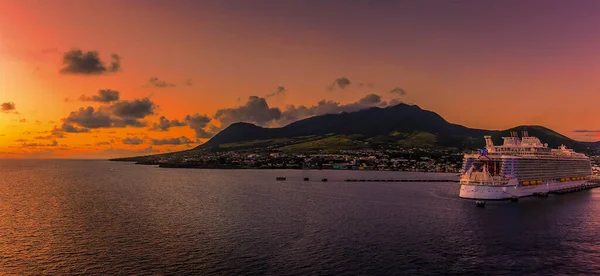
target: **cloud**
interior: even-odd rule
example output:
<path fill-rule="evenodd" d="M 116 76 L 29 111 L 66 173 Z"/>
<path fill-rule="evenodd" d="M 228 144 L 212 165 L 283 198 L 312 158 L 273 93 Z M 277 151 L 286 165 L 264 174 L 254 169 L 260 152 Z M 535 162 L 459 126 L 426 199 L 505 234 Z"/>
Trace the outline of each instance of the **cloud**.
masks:
<path fill-rule="evenodd" d="M 397 87 L 389 91 L 389 93 L 397 94 L 402 96 L 405 95 L 406 95 L 406 91 L 404 89 Z"/>
<path fill-rule="evenodd" d="M 167 120 L 165 116 L 161 116 L 158 123 L 154 123 L 151 129 L 149 130 L 160 131 L 167 131 L 172 127 L 177 127 L 186 126 L 187 124 L 188 123 L 177 120 Z"/>
<path fill-rule="evenodd" d="M 68 117 L 64 119 L 65 124 L 69 125 L 73 124 L 81 126 L 88 129 L 93 128 L 105 128 L 113 126 L 113 121 L 110 115 L 100 110 L 96 110 L 95 108 L 90 106 L 86 108 L 81 108 L 77 111 L 71 112 Z M 63 123 L 63 127 L 66 125 Z"/>
<path fill-rule="evenodd" d="M 244 105 L 239 107 L 233 108 L 220 109 L 216 111 L 214 118 L 220 121 L 224 127 L 236 122 L 247 122 L 259 125 L 266 125 L 274 120 L 278 120 L 281 116 L 281 110 L 278 108 L 270 108 L 264 98 L 254 96 L 250 96 L 247 103 Z"/>
<path fill-rule="evenodd" d="M 15 111 L 16 110 L 16 106 L 15 103 L 11 102 L 5 102 L 0 105 L 0 109 L 1 111 L 6 113 Z"/>
<path fill-rule="evenodd" d="M 136 137 L 127 137 L 122 139 L 122 143 L 128 145 L 139 145 L 144 143 L 144 139 Z"/>
<path fill-rule="evenodd" d="M 206 131 L 205 128 L 207 127 L 211 120 L 212 119 L 205 115 L 196 114 L 194 115 L 187 115 L 185 119 L 185 120 L 190 127 L 190 128 L 194 130 L 196 134 L 196 138 L 211 138 L 214 133 L 211 131 Z"/>
<path fill-rule="evenodd" d="M 191 79 L 187 79 L 184 84 L 186 86 L 193 86 L 193 83 Z"/>
<path fill-rule="evenodd" d="M 121 101 L 116 103 L 111 106 L 111 108 L 116 116 L 124 118 L 131 118 L 140 119 L 145 117 L 149 115 L 153 115 L 156 107 L 158 106 L 148 98 L 144 98 L 140 100 L 138 99 L 131 101 Z"/>
<path fill-rule="evenodd" d="M 157 77 L 151 77 L 148 81 L 148 85 L 153 86 L 151 87 L 162 88 L 175 87 L 176 85 L 177 84 L 166 82 L 168 81 L 161 80 Z M 191 86 L 191 81 L 190 84 Z"/>
<path fill-rule="evenodd" d="M 218 109 L 214 116 L 214 119 L 220 121 L 222 129 L 236 122 L 247 122 L 262 126 L 274 127 L 286 125 L 293 122 L 310 117 L 328 114 L 335 114 L 343 112 L 353 112 L 373 107 L 385 107 L 398 104 L 400 101 L 396 99 L 392 99 L 388 102 L 383 100 L 381 96 L 376 94 L 369 94 L 355 102 L 346 104 L 334 101 L 323 99 L 316 104 L 311 106 L 299 105 L 301 106 L 289 105 L 282 112 L 278 107 L 270 108 L 266 99 L 255 96 L 249 97 L 248 101 L 245 105 L 233 108 Z M 211 119 L 205 116 L 199 125 L 199 128 L 204 135 L 199 136 L 207 136 L 207 137 L 221 129 L 213 125 L 207 126 Z M 208 127 L 208 131 L 204 130 Z"/>
<path fill-rule="evenodd" d="M 52 134 L 63 139 L 64 135 L 62 132 L 73 133 L 87 133 L 91 131 L 87 128 L 80 128 L 67 123 L 63 123 L 60 129 L 55 128 L 52 132 Z"/>
<path fill-rule="evenodd" d="M 82 95 L 79 99 L 79 100 L 84 101 L 91 101 L 98 102 L 107 103 L 120 100 L 119 99 L 119 91 L 108 89 L 103 89 L 99 90 L 97 95 L 88 96 Z"/>
<path fill-rule="evenodd" d="M 287 89 L 283 86 L 279 85 L 276 90 L 272 93 L 266 95 L 265 98 L 269 98 L 275 96 L 276 96 L 283 93 L 287 91 Z"/>
<path fill-rule="evenodd" d="M 381 103 L 381 98 L 379 95 L 375 94 L 369 94 L 358 101 L 358 104 L 365 105 L 373 105 Z"/>
<path fill-rule="evenodd" d="M 596 130 L 595 130 L 579 129 L 578 130 L 574 130 L 571 132 L 582 133 L 600 133 L 600 129 Z"/>
<path fill-rule="evenodd" d="M 334 82 L 330 85 L 329 90 L 333 90 L 336 88 L 344 89 L 351 85 L 352 82 L 347 78 L 346 77 L 342 77 L 334 80 Z"/>
<path fill-rule="evenodd" d="M 176 138 L 156 139 L 151 139 L 151 144 L 154 145 L 173 145 L 190 144 L 194 143 L 194 141 L 184 136 L 183 136 Z"/>
<path fill-rule="evenodd" d="M 54 136 L 50 135 L 46 136 L 38 136 L 34 137 L 34 139 L 39 140 L 49 140 L 54 138 Z"/>
<path fill-rule="evenodd" d="M 25 123 L 28 121 L 24 118 L 23 118 L 19 120 L 19 122 L 24 123 Z"/>
<path fill-rule="evenodd" d="M 110 145 L 115 141 L 113 140 L 109 141 L 104 141 L 96 143 L 97 146 L 106 145 Z"/>
<path fill-rule="evenodd" d="M 288 124 L 305 118 L 327 114 L 335 114 L 343 112 L 353 112 L 372 107 L 383 107 L 390 106 L 390 104 L 393 100 L 389 103 L 382 100 L 381 96 L 374 94 L 369 94 L 362 98 L 356 102 L 347 104 L 343 104 L 334 101 L 322 100 L 315 105 L 308 107 L 302 105 L 300 106 L 289 105 L 282 114 L 280 120 L 276 122 L 279 126 Z"/>
<path fill-rule="evenodd" d="M 125 155 L 132 155 L 149 154 L 156 153 L 160 151 L 153 148 L 150 145 L 148 148 L 137 150 L 131 150 L 111 147 L 101 152 L 105 153 L 103 154 L 120 155 L 118 156 Z"/>
<path fill-rule="evenodd" d="M 388 106 L 393 106 L 397 105 L 401 103 L 404 103 L 400 100 L 395 98 L 393 99 L 391 99 L 388 104 Z"/>
<path fill-rule="evenodd" d="M 38 143 L 23 143 L 21 146 L 21 147 L 26 148 L 46 147 L 54 147 L 58 146 L 58 142 L 55 140 L 48 144 Z"/>
<path fill-rule="evenodd" d="M 60 73 L 65 74 L 97 75 L 107 73 L 116 72 L 120 70 L 120 56 L 116 54 L 111 54 L 111 63 L 107 68 L 102 60 L 101 60 L 97 51 L 89 51 L 84 53 L 81 49 L 73 49 L 63 54 L 63 68 L 60 69 Z"/>
<path fill-rule="evenodd" d="M 151 100 L 145 98 L 140 100 L 138 99 L 131 101 L 118 101 L 109 106 L 103 106 L 96 108 L 90 106 L 86 108 L 81 108 L 77 111 L 71 112 L 67 117 L 63 119 L 62 131 L 76 133 L 89 132 L 90 129 L 105 128 L 121 128 L 129 126 L 134 127 L 145 127 L 147 123 L 140 120 L 154 113 L 156 106 Z"/>

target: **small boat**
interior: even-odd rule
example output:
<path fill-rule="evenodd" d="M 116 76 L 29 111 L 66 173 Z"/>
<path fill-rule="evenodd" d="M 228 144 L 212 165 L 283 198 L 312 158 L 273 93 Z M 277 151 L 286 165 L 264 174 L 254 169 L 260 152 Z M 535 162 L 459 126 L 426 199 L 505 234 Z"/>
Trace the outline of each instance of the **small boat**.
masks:
<path fill-rule="evenodd" d="M 477 200 L 476 202 L 476 206 L 479 207 L 485 207 L 485 201 L 481 200 Z"/>
<path fill-rule="evenodd" d="M 310 178 L 306 177 L 302 180 L 307 181 L 309 181 L 309 179 Z"/>
<path fill-rule="evenodd" d="M 324 178 L 320 181 L 325 182 L 329 181 L 328 180 L 327 178 Z"/>
<path fill-rule="evenodd" d="M 277 182 L 278 181 L 282 181 L 286 180 L 286 177 L 276 177 Z"/>

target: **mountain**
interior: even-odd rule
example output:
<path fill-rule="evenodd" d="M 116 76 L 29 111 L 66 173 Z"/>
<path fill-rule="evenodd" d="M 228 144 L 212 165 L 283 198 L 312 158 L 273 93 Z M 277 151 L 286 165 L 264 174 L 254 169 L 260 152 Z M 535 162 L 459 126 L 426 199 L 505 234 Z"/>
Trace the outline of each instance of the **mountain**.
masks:
<path fill-rule="evenodd" d="M 331 151 L 365 149 L 386 149 L 402 147 L 422 147 L 453 148 L 458 150 L 475 149 L 485 146 L 483 135 L 491 135 L 495 144 L 502 144 L 502 137 L 510 136 L 510 131 L 518 131 L 527 130 L 530 136 L 536 136 L 544 143 L 548 143 L 549 147 L 556 148 L 562 144 L 579 152 L 588 152 L 599 149 L 600 142 L 583 142 L 577 141 L 542 126 L 520 126 L 505 130 L 493 130 L 475 129 L 451 123 L 434 112 L 422 109 L 415 105 L 399 104 L 394 106 L 383 108 L 374 107 L 354 112 L 322 115 L 301 120 L 280 128 L 265 128 L 247 123 L 234 123 L 217 134 L 210 140 L 190 151 L 223 151 L 249 149 L 257 149 L 291 152 Z M 122 161 L 134 161 L 141 160 L 146 157 L 114 159 Z M 171 154 L 184 154 L 188 151 Z M 170 154 L 162 154 L 159 156 L 167 156 Z"/>
<path fill-rule="evenodd" d="M 520 126 L 502 131 L 494 130 L 472 129 L 461 125 L 450 123 L 434 112 L 422 109 L 415 105 L 399 104 L 391 107 L 383 108 L 374 107 L 355 112 L 317 116 L 298 121 L 280 128 L 265 128 L 247 123 L 236 123 L 229 126 L 197 149 L 214 151 L 253 148 L 272 148 L 291 151 L 334 150 L 397 146 L 444 147 L 450 147 L 460 149 L 473 149 L 484 145 L 483 135 L 492 135 L 495 144 L 502 144 L 502 136 L 510 136 L 510 131 L 518 131 L 527 130 L 530 136 L 536 136 L 551 147 L 555 148 L 563 144 L 578 151 L 585 151 L 591 147 L 596 147 L 598 143 L 589 143 L 576 141 L 542 126 Z"/>

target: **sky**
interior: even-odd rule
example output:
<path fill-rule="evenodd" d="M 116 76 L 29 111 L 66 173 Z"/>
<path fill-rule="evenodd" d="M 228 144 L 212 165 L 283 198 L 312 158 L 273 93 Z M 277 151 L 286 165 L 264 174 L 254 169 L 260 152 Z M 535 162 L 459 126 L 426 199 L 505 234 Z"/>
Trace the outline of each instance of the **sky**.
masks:
<path fill-rule="evenodd" d="M 544 125 L 574 139 L 590 141 L 600 140 L 600 54 L 600 0 L 553 0 L 453 1 L 439 0 L 399 1 L 358 0 L 252 0 L 205 1 L 179 0 L 88 0 L 0 0 L 0 158 L 106 158 L 182 150 L 197 146 L 231 123 L 245 121 L 268 127 L 276 127 L 314 115 L 358 110 L 372 106 L 383 107 L 403 102 L 436 112 L 450 122 L 474 128 L 503 129 L 526 124 Z"/>

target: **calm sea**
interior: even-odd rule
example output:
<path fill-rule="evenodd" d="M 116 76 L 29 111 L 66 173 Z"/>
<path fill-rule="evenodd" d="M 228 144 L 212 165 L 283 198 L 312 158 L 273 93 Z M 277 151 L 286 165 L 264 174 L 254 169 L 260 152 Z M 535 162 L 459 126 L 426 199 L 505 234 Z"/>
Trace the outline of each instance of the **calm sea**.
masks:
<path fill-rule="evenodd" d="M 488 202 L 487 208 L 476 208 L 474 202 L 459 199 L 457 183 L 351 183 L 338 181 L 347 178 L 454 178 L 454 175 L 386 172 L 218 170 L 167 169 L 106 161 L 0 160 L 0 274 L 36 274 L 215 275 L 343 275 L 524 274 L 599 274 L 600 268 L 600 189 L 542 199 L 523 199 L 518 202 Z M 286 176 L 288 181 L 276 182 L 276 176 Z M 309 177 L 316 181 L 304 182 L 302 177 Z M 321 177 L 327 177 L 330 182 L 319 182 Z"/>

